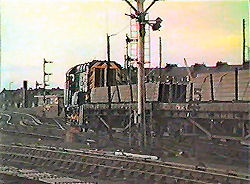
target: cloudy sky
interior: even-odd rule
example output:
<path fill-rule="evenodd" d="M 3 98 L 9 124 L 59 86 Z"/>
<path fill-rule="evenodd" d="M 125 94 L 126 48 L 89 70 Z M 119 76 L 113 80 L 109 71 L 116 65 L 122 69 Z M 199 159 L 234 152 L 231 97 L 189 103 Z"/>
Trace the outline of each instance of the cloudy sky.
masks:
<path fill-rule="evenodd" d="M 54 62 L 48 66 L 48 71 L 54 72 L 49 81 L 52 87 L 60 86 L 64 88 L 65 72 L 72 66 L 95 59 L 106 60 L 106 33 L 112 34 L 118 32 L 117 36 L 111 37 L 111 59 L 116 61 L 123 65 L 125 50 L 125 36 L 129 31 L 129 18 L 124 14 L 130 12 L 129 6 L 122 0 L 105 1 L 75 0 L 1 0 L 1 41 L 2 87 L 9 88 L 9 83 L 13 81 L 12 88 L 16 88 L 21 87 L 23 80 L 29 80 L 29 87 L 34 87 L 35 81 L 42 82 L 42 67 L 43 57 Z M 246 19 L 247 39 L 249 36 L 249 5 L 247 0 L 224 1 L 212 0 L 191 0 L 181 0 L 177 1 L 171 0 L 158 2 L 149 10 L 151 20 L 160 17 L 163 19 L 161 31 L 151 31 L 151 60 L 152 66 L 156 66 L 159 60 L 159 49 L 158 41 L 160 36 L 162 37 L 163 53 L 163 63 L 176 63 L 183 66 L 183 58 L 186 57 L 189 65 L 196 63 L 204 63 L 208 65 L 213 65 L 218 61 L 226 61 L 230 64 L 242 64 L 242 18 Z M 150 1 L 146 1 L 145 6 L 146 8 Z M 249 40 L 247 42 L 249 46 Z"/>

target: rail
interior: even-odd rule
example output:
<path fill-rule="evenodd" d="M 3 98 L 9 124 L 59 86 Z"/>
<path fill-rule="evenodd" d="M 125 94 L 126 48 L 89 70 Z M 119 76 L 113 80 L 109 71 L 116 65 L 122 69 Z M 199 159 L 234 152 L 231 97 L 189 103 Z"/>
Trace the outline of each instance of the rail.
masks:
<path fill-rule="evenodd" d="M 65 129 L 57 120 L 53 118 L 53 119 L 56 123 L 58 125 L 59 129 L 65 130 Z"/>
<path fill-rule="evenodd" d="M 7 116 L 8 118 L 6 122 L 7 124 L 11 125 L 13 123 L 10 123 L 10 121 L 12 118 L 12 116 L 8 114 L 4 113 L 0 113 L 4 116 Z"/>
<path fill-rule="evenodd" d="M 27 113 L 16 112 L 12 112 L 15 114 L 19 114 L 29 116 L 31 119 L 32 117 L 32 121 L 33 120 L 35 125 L 42 125 L 43 123 L 38 119 L 32 115 Z"/>

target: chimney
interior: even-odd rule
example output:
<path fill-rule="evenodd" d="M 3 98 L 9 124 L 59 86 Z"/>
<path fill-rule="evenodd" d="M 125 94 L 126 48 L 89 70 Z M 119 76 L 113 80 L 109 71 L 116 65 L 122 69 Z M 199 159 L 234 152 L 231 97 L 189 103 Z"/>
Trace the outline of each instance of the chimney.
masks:
<path fill-rule="evenodd" d="M 27 83 L 28 83 L 25 79 L 23 82 L 23 87 L 22 91 L 23 97 L 23 107 L 26 108 L 27 108 Z"/>

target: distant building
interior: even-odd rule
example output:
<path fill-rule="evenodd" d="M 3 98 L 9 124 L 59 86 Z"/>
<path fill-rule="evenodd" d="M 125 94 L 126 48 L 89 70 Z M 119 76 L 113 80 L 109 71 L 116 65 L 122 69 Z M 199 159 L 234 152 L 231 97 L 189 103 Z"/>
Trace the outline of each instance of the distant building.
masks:
<path fill-rule="evenodd" d="M 21 89 L 13 90 L 9 90 L 3 89 L 3 90 L 0 94 L 0 109 L 1 107 L 5 107 L 18 108 L 23 107 L 23 92 L 22 87 Z M 34 97 L 43 95 L 43 89 L 41 88 L 37 88 L 39 89 L 28 89 L 26 94 L 27 100 L 27 108 L 38 106 L 38 98 Z M 57 88 L 53 88 L 51 89 L 46 89 L 46 95 L 50 95 L 63 96 L 63 89 Z"/>
<path fill-rule="evenodd" d="M 63 102 L 63 95 L 61 94 L 55 94 L 53 95 L 46 95 L 45 98 L 45 104 L 44 101 L 44 96 L 42 95 L 40 95 L 34 97 L 38 99 L 38 104 L 37 102 L 38 107 L 36 113 L 38 116 L 42 116 L 41 117 L 45 115 L 47 117 L 54 118 L 52 117 L 60 116 L 63 111 L 64 107 Z"/>
<path fill-rule="evenodd" d="M 179 67 L 175 64 L 167 64 L 166 67 L 159 69 L 161 68 L 146 68 L 145 71 L 146 79 L 149 83 L 149 81 L 154 82 L 159 81 L 164 82 L 181 83 L 185 83 L 189 81 L 190 74 L 192 77 L 196 77 L 198 74 L 205 73 L 211 73 L 224 72 L 235 71 L 233 70 L 238 69 L 240 70 L 245 68 L 248 66 L 240 65 L 228 65 L 227 63 L 221 62 L 217 62 L 216 66 L 207 66 L 204 64 L 197 64 L 193 65 L 190 67 Z"/>
<path fill-rule="evenodd" d="M 38 102 L 37 104 L 38 106 L 51 105 L 58 105 L 59 101 L 63 101 L 63 95 L 46 95 L 45 98 L 45 104 L 44 101 L 44 96 L 42 95 L 38 95 L 40 96 L 35 96 L 35 98 L 38 98 Z"/>

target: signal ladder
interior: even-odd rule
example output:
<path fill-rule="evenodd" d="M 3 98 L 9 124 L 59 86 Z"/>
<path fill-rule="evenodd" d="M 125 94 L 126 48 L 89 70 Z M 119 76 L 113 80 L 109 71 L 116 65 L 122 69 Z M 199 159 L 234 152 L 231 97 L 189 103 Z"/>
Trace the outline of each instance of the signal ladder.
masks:
<path fill-rule="evenodd" d="M 138 46 L 139 30 L 139 23 L 135 20 L 137 19 L 130 19 L 130 37 L 131 41 L 129 44 L 129 57 L 130 59 L 128 65 L 131 66 L 131 65 L 135 66 L 137 61 L 138 61 L 138 56 L 139 50 Z M 144 67 L 146 68 L 150 68 L 151 64 L 151 60 L 150 43 L 150 27 L 147 23 L 145 26 L 145 30 L 146 34 L 145 35 L 144 54 L 144 59 L 145 57 L 144 64 L 145 62 Z M 149 20 L 149 15 L 147 13 L 146 17 L 146 20 Z M 131 10 L 130 8 L 130 14 L 134 13 L 133 12 L 132 8 Z"/>

